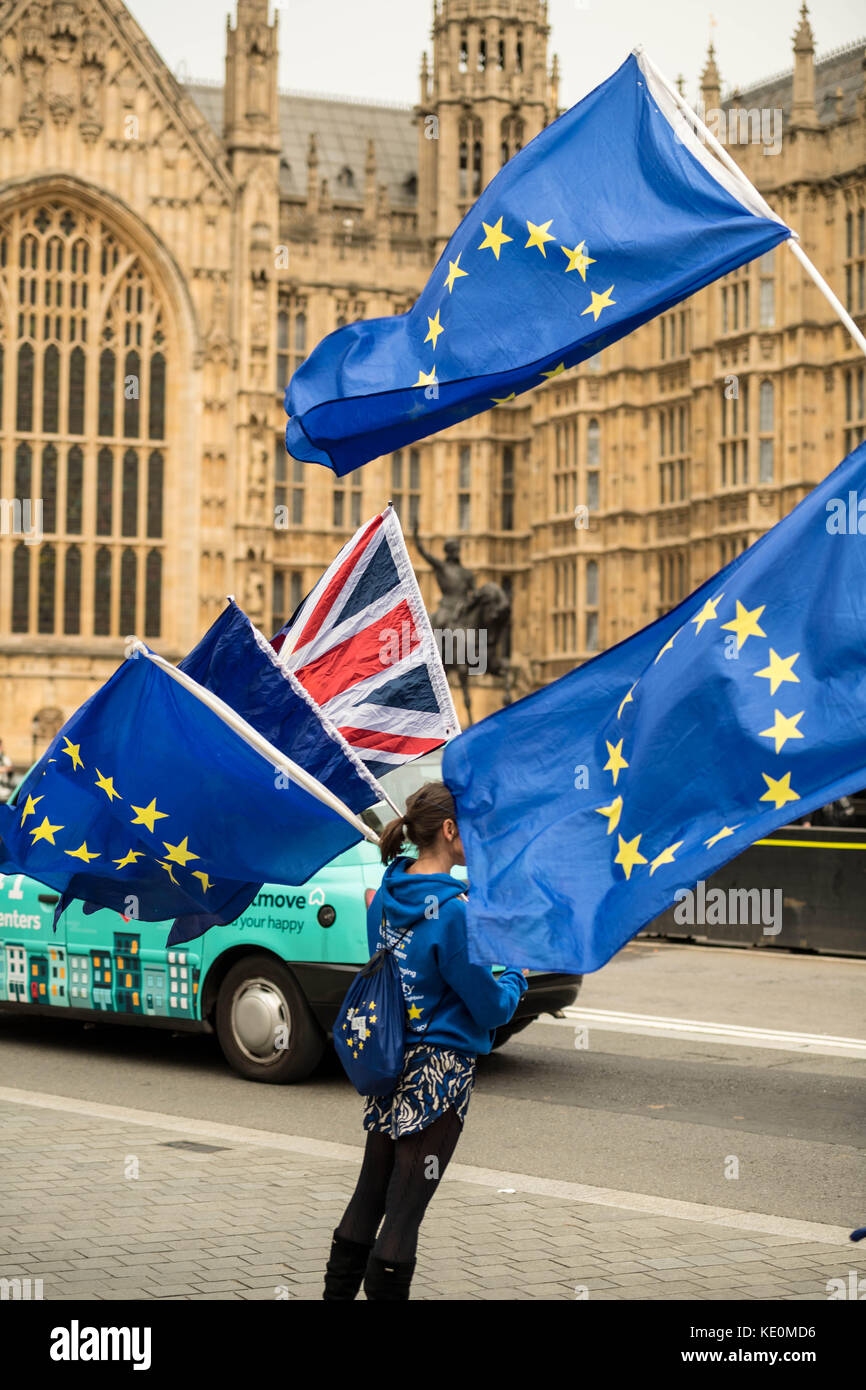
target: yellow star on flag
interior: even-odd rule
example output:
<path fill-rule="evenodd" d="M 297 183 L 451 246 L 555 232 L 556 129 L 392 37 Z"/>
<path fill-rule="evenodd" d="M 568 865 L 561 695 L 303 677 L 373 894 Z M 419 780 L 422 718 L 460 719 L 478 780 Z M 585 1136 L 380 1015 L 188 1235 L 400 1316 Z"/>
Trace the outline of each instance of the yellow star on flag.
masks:
<path fill-rule="evenodd" d="M 681 846 L 684 842 L 680 841 L 672 844 L 665 849 L 652 861 L 650 869 L 650 877 L 658 867 L 665 864 L 674 862 L 675 853 Z"/>
<path fill-rule="evenodd" d="M 87 864 L 91 861 L 99 857 L 99 852 L 89 852 L 86 845 L 86 840 L 82 844 L 78 849 L 74 851 L 65 850 L 64 852 L 71 857 L 75 857 L 80 859 Z"/>
<path fill-rule="evenodd" d="M 424 372 L 419 370 L 419 379 L 413 384 L 415 387 L 436 385 L 435 363 L 429 374 L 425 374 Z"/>
<path fill-rule="evenodd" d="M 610 296 L 614 287 L 612 284 L 603 294 L 599 294 L 595 291 L 591 291 L 591 304 L 583 310 L 581 316 L 592 313 L 596 322 L 604 308 L 613 306 L 617 302 L 611 300 Z"/>
<path fill-rule="evenodd" d="M 444 284 L 448 288 L 449 294 L 453 292 L 454 284 L 457 278 L 468 276 L 469 273 L 460 268 L 459 264 L 462 253 L 459 253 L 455 261 L 449 261 L 449 272 Z"/>
<path fill-rule="evenodd" d="M 202 884 L 202 890 L 206 893 L 213 885 L 206 871 L 191 871 L 193 876 L 199 879 Z"/>
<path fill-rule="evenodd" d="M 197 859 L 201 856 L 188 851 L 188 835 L 178 845 L 172 845 L 167 842 L 163 842 L 166 849 L 169 852 L 166 857 L 170 862 L 176 863 L 183 867 L 191 860 Z"/>
<path fill-rule="evenodd" d="M 46 815 L 40 826 L 32 828 L 29 832 L 33 838 L 33 846 L 38 841 L 44 840 L 54 845 L 54 833 L 64 828 L 62 825 L 52 825 Z"/>
<path fill-rule="evenodd" d="M 767 784 L 767 791 L 758 799 L 762 801 L 773 801 L 777 811 L 788 802 L 800 799 L 799 795 L 790 786 L 791 773 L 787 772 L 781 779 L 773 779 L 766 773 L 761 774 Z"/>
<path fill-rule="evenodd" d="M 411 1021 L 420 1018 L 423 1011 L 423 1009 L 413 1005 L 408 1009 L 408 1015 Z"/>
<path fill-rule="evenodd" d="M 736 829 L 740 828 L 740 824 L 733 827 L 723 826 L 723 828 L 704 842 L 706 847 L 711 848 L 724 838 L 731 836 Z"/>
<path fill-rule="evenodd" d="M 492 398 L 495 405 L 507 403 L 516 399 L 516 392 L 512 392 L 504 398 Z"/>
<path fill-rule="evenodd" d="M 747 610 L 740 600 L 736 600 L 736 618 L 722 625 L 722 629 L 735 632 L 737 637 L 737 652 L 741 649 L 749 636 L 765 637 L 766 633 L 760 627 L 758 621 L 766 605 L 762 605 L 751 611 Z"/>
<path fill-rule="evenodd" d="M 527 220 L 527 225 L 530 235 L 524 249 L 535 247 L 541 251 L 542 255 L 546 258 L 545 242 L 557 240 L 548 230 L 552 223 L 552 218 L 542 225 L 537 225 Z"/>
<path fill-rule="evenodd" d="M 168 813 L 162 813 L 156 810 L 155 797 L 147 807 L 140 807 L 133 804 L 132 809 L 136 812 L 136 816 L 131 821 L 132 824 L 143 824 L 153 833 L 156 818 L 168 818 Z"/>
<path fill-rule="evenodd" d="M 35 805 L 45 797 L 42 795 L 34 798 L 32 795 L 28 795 L 21 818 L 20 825 L 23 825 L 28 815 L 35 814 Z"/>
<path fill-rule="evenodd" d="M 69 739 L 63 736 L 65 745 L 61 752 L 67 754 L 71 757 L 73 766 L 77 770 L 78 767 L 83 767 L 83 763 L 80 756 L 80 744 L 76 745 L 71 744 Z"/>
<path fill-rule="evenodd" d="M 543 372 L 542 371 L 541 376 L 547 379 L 551 379 L 565 372 L 565 367 L 564 362 L 560 362 L 556 367 L 549 371 Z"/>
<path fill-rule="evenodd" d="M 608 807 L 596 808 L 597 813 L 607 817 L 608 823 L 607 834 L 609 835 L 615 830 L 619 823 L 621 815 L 623 803 L 623 797 L 618 795 Z"/>
<path fill-rule="evenodd" d="M 175 885 L 180 886 L 174 875 L 173 869 L 171 863 L 163 861 L 157 860 L 158 865 L 166 870 L 171 880 Z"/>
<path fill-rule="evenodd" d="M 604 766 L 603 770 L 609 770 L 612 774 L 614 787 L 616 784 L 619 772 L 629 766 L 627 762 L 622 755 L 622 745 L 624 740 L 621 738 L 615 746 L 605 739 L 609 756 L 608 761 Z"/>
<path fill-rule="evenodd" d="M 717 615 L 716 606 L 724 595 L 724 591 L 712 599 L 708 599 L 700 611 L 692 617 L 690 621 L 696 624 L 696 635 L 700 634 L 703 626 L 709 621 L 717 619 Z"/>
<path fill-rule="evenodd" d="M 503 216 L 493 227 L 482 221 L 482 225 L 485 231 L 485 238 L 477 249 L 490 249 L 494 252 L 495 258 L 499 261 L 502 245 L 514 240 L 502 230 Z"/>
<path fill-rule="evenodd" d="M 596 263 L 594 258 L 590 258 L 585 251 L 585 241 L 583 241 L 573 249 L 562 246 L 562 250 L 569 260 L 565 273 L 576 269 L 585 283 L 586 271 L 589 265 Z"/>
<path fill-rule="evenodd" d="M 799 677 L 792 672 L 793 665 L 799 657 L 799 652 L 785 658 L 780 658 L 774 650 L 770 647 L 770 657 L 768 666 L 754 673 L 756 677 L 767 678 L 770 682 L 770 694 L 774 696 L 780 684 L 786 681 L 799 683 Z"/>
<path fill-rule="evenodd" d="M 617 719 L 621 718 L 623 709 L 627 703 L 633 702 L 633 692 L 636 687 L 637 682 L 632 685 L 626 695 L 620 703 L 617 714 Z"/>
<path fill-rule="evenodd" d="M 122 859 L 111 861 L 116 865 L 118 869 L 135 864 L 138 858 L 144 857 L 144 852 L 136 851 L 130 849 Z"/>
<path fill-rule="evenodd" d="M 654 660 L 655 665 L 667 651 L 671 650 L 676 636 L 679 633 L 674 633 L 668 641 L 659 651 Z"/>
<path fill-rule="evenodd" d="M 777 708 L 774 712 L 774 726 L 761 732 L 759 736 L 775 738 L 775 753 L 779 753 L 787 740 L 793 738 L 803 739 L 803 735 L 797 728 L 798 721 L 802 718 L 804 710 L 790 717 L 784 716 Z"/>
<path fill-rule="evenodd" d="M 647 859 L 639 853 L 639 842 L 642 836 L 639 834 L 630 841 L 626 841 L 620 834 L 618 838 L 619 848 L 613 863 L 620 864 L 624 871 L 626 879 L 630 879 L 631 870 L 637 865 L 648 863 Z"/>
<path fill-rule="evenodd" d="M 98 768 L 96 768 L 97 776 L 95 785 L 106 792 L 110 803 L 115 798 L 120 799 L 119 793 L 117 793 L 113 785 L 113 778 L 109 777 L 105 777 Z"/>
<path fill-rule="evenodd" d="M 424 342 L 431 341 L 435 352 L 438 336 L 445 332 L 440 321 L 440 314 L 441 310 L 437 308 L 435 319 L 428 316 L 428 322 L 429 330 Z"/>

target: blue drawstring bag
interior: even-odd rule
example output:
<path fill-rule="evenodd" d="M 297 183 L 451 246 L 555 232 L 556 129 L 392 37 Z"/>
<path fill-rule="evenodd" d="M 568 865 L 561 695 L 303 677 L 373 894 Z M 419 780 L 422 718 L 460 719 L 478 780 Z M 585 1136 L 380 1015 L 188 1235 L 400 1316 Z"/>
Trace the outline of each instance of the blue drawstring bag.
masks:
<path fill-rule="evenodd" d="M 393 1093 L 403 1067 L 405 1039 L 405 1005 L 399 968 L 393 954 L 405 934 L 405 930 L 394 943 L 377 951 L 358 972 L 348 989 L 335 1022 L 333 1035 L 336 1049 L 349 1079 L 361 1095 L 387 1096 Z M 383 911 L 383 937 L 386 919 Z"/>

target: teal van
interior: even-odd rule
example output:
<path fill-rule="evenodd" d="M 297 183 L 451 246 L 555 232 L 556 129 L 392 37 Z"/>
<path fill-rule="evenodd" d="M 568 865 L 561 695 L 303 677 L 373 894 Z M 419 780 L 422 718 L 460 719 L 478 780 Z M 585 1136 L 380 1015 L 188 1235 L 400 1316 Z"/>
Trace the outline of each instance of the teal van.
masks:
<path fill-rule="evenodd" d="M 108 909 L 86 915 L 77 901 L 66 910 L 55 934 L 51 926 L 58 894 L 23 875 L 0 875 L 0 1009 L 41 1013 L 63 1011 L 67 1017 L 215 1032 L 226 1060 L 245 1079 L 275 1083 L 298 1082 L 310 1076 L 321 1059 L 342 998 L 356 969 L 367 960 L 366 911 L 384 872 L 375 846 L 363 841 L 336 858 L 301 887 L 267 884 L 237 921 L 171 950 L 166 945 L 170 923 L 130 920 Z M 533 974 L 514 1019 L 497 1034 L 497 1047 L 544 1012 L 555 1013 L 575 1001 L 581 981 L 579 976 Z M 398 768 L 384 779 L 389 794 L 401 808 L 411 790 L 440 776 L 441 752 Z M 378 831 L 393 812 L 380 803 L 363 816 Z"/>

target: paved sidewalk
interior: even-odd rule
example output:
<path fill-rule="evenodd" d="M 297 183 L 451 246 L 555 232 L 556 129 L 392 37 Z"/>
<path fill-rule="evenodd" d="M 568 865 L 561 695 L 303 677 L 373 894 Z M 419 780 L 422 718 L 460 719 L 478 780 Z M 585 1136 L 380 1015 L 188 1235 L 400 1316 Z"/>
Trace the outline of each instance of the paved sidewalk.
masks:
<path fill-rule="evenodd" d="M 0 1278 L 41 1279 L 44 1299 L 319 1299 L 330 1236 L 357 1177 L 358 1160 L 343 1146 L 183 1119 L 136 1112 L 46 1096 L 22 1103 L 0 1098 L 0 1189 L 5 1193 L 0 1238 Z M 594 1189 L 599 1201 L 580 1200 L 586 1188 L 457 1166 L 438 1191 L 423 1227 L 413 1299 L 733 1299 L 824 1300 L 829 1278 L 864 1277 L 864 1257 L 839 1228 L 806 1224 L 620 1194 L 632 1206 L 616 1205 L 616 1195 Z M 666 1214 L 681 1205 L 689 1219 Z"/>

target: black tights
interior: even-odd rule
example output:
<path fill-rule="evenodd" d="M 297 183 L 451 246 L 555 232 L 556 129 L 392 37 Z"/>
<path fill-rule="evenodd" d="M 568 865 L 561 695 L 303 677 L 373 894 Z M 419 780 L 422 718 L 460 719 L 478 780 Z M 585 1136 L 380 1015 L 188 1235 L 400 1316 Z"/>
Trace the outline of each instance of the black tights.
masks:
<path fill-rule="evenodd" d="M 356 1188 L 338 1228 L 338 1233 L 345 1239 L 364 1244 L 375 1242 L 373 1253 L 386 1262 L 408 1262 L 415 1256 L 420 1226 L 429 1203 L 460 1137 L 462 1125 L 455 1111 L 450 1109 L 424 1129 L 395 1140 L 380 1133 L 368 1131 L 363 1161 Z"/>

